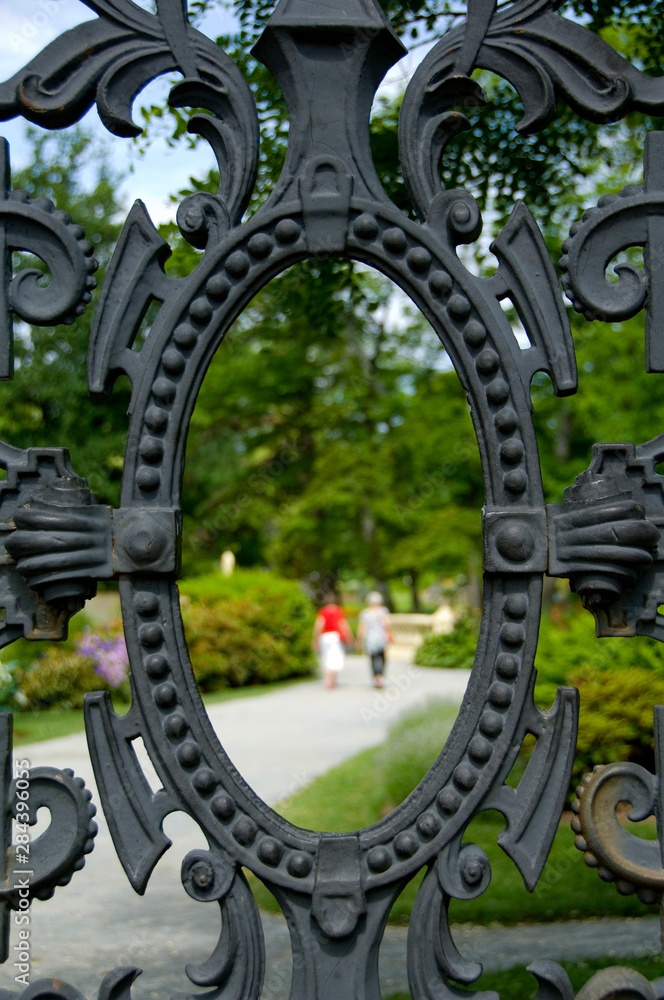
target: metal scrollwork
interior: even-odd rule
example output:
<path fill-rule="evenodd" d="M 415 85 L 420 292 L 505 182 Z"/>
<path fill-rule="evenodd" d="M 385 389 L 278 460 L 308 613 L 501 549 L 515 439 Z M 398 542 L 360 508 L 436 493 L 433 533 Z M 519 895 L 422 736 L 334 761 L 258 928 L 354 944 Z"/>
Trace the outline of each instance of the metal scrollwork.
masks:
<path fill-rule="evenodd" d="M 411 992 L 415 1000 L 425 1000 L 453 996 L 455 992 L 448 980 L 470 985 L 481 975 L 482 967 L 479 963 L 466 961 L 457 950 L 453 940 L 448 918 L 449 904 L 452 898 L 470 900 L 478 897 L 485 891 L 491 881 L 491 868 L 486 854 L 474 844 L 462 844 L 457 840 L 441 853 L 436 863 L 429 868 L 419 891 L 411 919 L 408 940 L 408 975 Z M 475 993 L 475 997 L 487 997 L 491 994 Z"/>
<path fill-rule="evenodd" d="M 595 973 L 576 994 L 576 1000 L 618 1000 L 619 997 L 631 1000 L 655 1000 L 658 994 L 654 985 L 641 974 L 631 969 L 622 967 L 611 967 Z M 538 982 L 537 1000 L 574 1000 L 575 996 L 569 977 L 563 968 L 556 963 L 546 960 L 540 960 L 528 966 L 528 971 L 532 973 Z"/>
<path fill-rule="evenodd" d="M 632 185 L 615 195 L 604 195 L 596 207 L 586 210 L 581 221 L 573 225 L 569 238 L 565 241 L 560 265 L 563 272 L 563 282 L 576 310 L 585 314 L 587 318 L 612 322 L 629 318 L 646 308 L 646 367 L 649 372 L 664 372 L 664 349 L 661 332 L 664 303 L 661 299 L 661 281 L 659 251 L 664 230 L 664 175 L 662 171 L 662 159 L 664 155 L 664 132 L 651 132 L 646 137 L 644 156 L 644 181 L 642 186 Z M 606 280 L 606 270 L 611 260 L 621 251 L 633 247 L 645 248 L 644 268 L 640 269 L 629 263 L 616 264 L 614 271 L 619 275 L 619 281 L 611 283 Z"/>
<path fill-rule="evenodd" d="M 664 110 L 664 83 L 636 70 L 599 37 L 582 26 L 554 12 L 563 4 L 554 0 L 519 0 L 499 8 L 495 0 L 468 0 L 468 20 L 443 36 L 419 65 L 405 93 L 400 118 L 400 154 L 405 177 L 417 211 L 426 218 L 426 205 L 441 188 L 438 167 L 448 141 L 457 133 L 471 127 L 465 115 L 453 109 L 485 104 L 487 96 L 470 75 L 474 68 L 488 69 L 512 84 L 524 106 L 524 116 L 516 128 L 523 134 L 539 131 L 554 118 L 557 99 L 563 99 L 580 117 L 597 122 L 617 121 L 633 109 L 659 114 Z"/>
<path fill-rule="evenodd" d="M 222 917 L 222 931 L 214 952 L 206 962 L 196 967 L 188 965 L 185 970 L 191 981 L 201 987 L 219 987 L 227 1000 L 258 1000 L 263 984 L 265 960 L 260 918 L 255 902 L 242 872 L 237 872 L 229 859 L 208 851 L 193 851 L 185 858 L 182 865 L 182 880 L 187 893 L 198 902 L 218 901 Z"/>
<path fill-rule="evenodd" d="M 96 809 L 82 779 L 74 776 L 73 771 L 44 767 L 30 768 L 28 764 L 20 770 L 20 776 L 11 780 L 12 762 L 12 716 L 3 712 L 0 716 L 0 789 L 3 801 L 2 819 L 4 867 L 0 885 L 0 958 L 5 962 L 9 954 L 9 914 L 11 910 L 21 910 L 34 898 L 44 900 L 50 898 L 58 886 L 67 886 L 75 872 L 84 868 L 86 855 L 93 850 L 97 827 L 93 819 Z M 49 810 L 50 824 L 26 849 L 27 836 L 12 844 L 11 818 L 23 826 L 36 824 L 38 810 L 43 807 Z M 29 796 L 22 790 L 26 785 L 29 789 Z"/>
<path fill-rule="evenodd" d="M 457 247 L 476 241 L 483 227 L 478 204 L 467 190 L 442 190 L 438 164 L 449 138 L 468 123 L 454 107 L 486 100 L 470 76 L 475 66 L 490 69 L 514 84 L 524 104 L 523 132 L 537 130 L 551 118 L 557 96 L 590 121 L 613 121 L 631 109 L 664 110 L 664 86 L 631 67 L 588 30 L 561 17 L 551 0 L 520 0 L 499 9 L 493 0 L 469 0 L 467 21 L 431 49 L 406 90 L 399 129 L 403 170 L 421 222 L 411 221 L 390 201 L 376 173 L 370 150 L 369 114 L 377 86 L 405 50 L 377 2 L 279 1 L 252 53 L 274 73 L 289 106 L 289 146 L 281 174 L 268 200 L 245 220 L 259 162 L 257 114 L 249 86 L 230 58 L 189 24 L 183 0 L 158 0 L 153 14 L 126 0 L 83 0 L 98 16 L 66 33 L 0 89 L 0 119 L 21 115 L 52 129 L 72 124 L 95 102 L 105 126 L 117 136 L 136 135 L 130 105 L 143 86 L 164 72 L 181 72 L 170 103 L 209 110 L 193 116 L 188 127 L 210 142 L 220 169 L 219 192 L 191 194 L 178 209 L 179 232 L 203 253 L 193 273 L 176 279 L 164 269 L 171 250 L 138 201 L 127 216 L 95 314 L 88 359 L 89 392 L 103 399 L 123 372 L 132 380 L 132 403 L 119 510 L 97 504 L 61 449 L 0 449 L 8 480 L 0 489 L 2 640 L 63 636 L 70 615 L 101 579 L 119 578 L 134 700 L 127 715 L 116 715 L 106 694 L 86 699 L 86 729 L 100 797 L 118 855 L 132 887 L 141 894 L 170 842 L 163 830 L 164 817 L 178 809 L 196 819 L 210 847 L 186 856 L 181 880 L 191 898 L 220 905 L 222 932 L 209 960 L 186 969 L 191 982 L 229 1000 L 259 1000 L 266 966 L 260 916 L 242 868 L 250 869 L 275 895 L 289 922 L 294 958 L 291 1000 L 379 997 L 378 951 L 390 908 L 407 881 L 426 866 L 409 933 L 408 971 L 414 1000 L 452 996 L 455 982 L 474 983 L 483 969 L 458 953 L 446 919 L 449 900 L 481 896 L 491 878 L 487 857 L 462 839 L 471 819 L 483 809 L 499 809 L 506 821 L 498 840 L 531 890 L 540 878 L 559 820 L 573 764 L 578 710 L 577 692 L 561 688 L 551 709 L 542 712 L 533 701 L 534 666 L 544 573 L 568 578 L 596 617 L 601 634 L 662 634 L 659 620 L 661 499 L 660 443 L 597 446 L 591 465 L 559 504 L 545 505 L 530 400 L 531 377 L 547 371 L 558 396 L 576 392 L 576 361 L 563 293 L 538 226 L 522 201 L 491 246 L 498 265 L 491 277 L 477 277 L 464 266 Z M 472 678 L 451 737 L 416 791 L 389 816 L 367 829 L 340 835 L 298 829 L 266 806 L 235 770 L 204 712 L 189 657 L 179 607 L 180 496 L 187 429 L 204 376 L 228 329 L 260 289 L 299 260 L 334 255 L 364 262 L 397 282 L 431 324 L 454 364 L 470 403 L 485 478 L 483 615 Z M 645 185 L 601 204 L 575 228 L 565 248 L 565 287 L 578 308 L 626 317 L 648 304 L 650 368 L 660 372 L 655 271 L 661 196 L 658 178 L 661 135 L 649 137 Z M 33 322 L 70 320 L 89 300 L 94 263 L 81 231 L 49 205 L 7 192 L 0 206 L 1 247 L 35 251 L 61 280 L 42 290 L 28 271 L 6 279 L 6 306 Z M 78 808 L 76 841 L 48 885 L 78 867 L 92 837 L 81 842 L 85 793 L 70 775 L 58 779 Z M 645 273 L 623 270 L 618 285 L 606 285 L 604 270 L 617 251 L 635 245 L 647 247 Z M 572 1000 L 573 990 L 559 965 L 531 965 L 543 997 Z M 100 1000 L 128 1000 L 136 969 L 118 969 L 101 983 Z M 596 824 L 595 807 L 610 786 L 608 770 L 586 787 L 579 810 Z M 621 991 L 619 972 L 610 981 L 595 976 L 578 995 L 599 1000 Z M 163 786 L 153 793 L 131 744 L 141 737 Z M 507 781 L 528 733 L 537 743 L 517 788 Z M 531 344 L 522 349 L 500 303 L 511 301 Z M 75 990 L 43 982 L 29 994 L 80 999 Z M 150 303 L 161 306 L 139 351 L 134 342 Z M 624 990 L 645 999 L 652 988 L 625 974 Z M 582 832 L 588 853 L 599 859 L 599 839 Z M 54 833 L 61 825 L 54 800 Z"/>
<path fill-rule="evenodd" d="M 597 870 L 600 878 L 607 882 L 613 882 L 618 892 L 624 895 L 635 893 L 645 903 L 661 902 L 664 891 L 664 862 L 662 856 L 663 807 L 662 780 L 664 773 L 664 706 L 655 706 L 654 721 L 657 761 L 657 775 L 636 764 L 621 762 L 597 766 L 591 774 L 586 774 L 577 790 L 577 797 L 573 803 L 574 817 L 572 827 L 576 835 L 575 846 L 584 853 L 585 864 Z M 657 822 L 658 840 L 645 840 L 626 830 L 618 815 L 619 806 L 627 802 L 632 807 L 626 817 L 636 823 L 654 816 Z"/>
<path fill-rule="evenodd" d="M 3 277 L 0 283 L 0 379 L 10 379 L 13 374 L 13 346 L 11 311 L 31 324 L 71 323 L 84 312 L 96 285 L 94 274 L 98 265 L 93 256 L 93 245 L 86 240 L 83 229 L 75 224 L 67 213 L 58 210 L 48 198 L 32 199 L 27 192 L 11 189 L 8 143 L 0 139 L 0 265 Z M 36 268 L 24 269 L 14 276 L 11 266 L 11 254 L 15 251 L 29 251 L 45 262 L 51 281 L 45 288 L 39 283 L 44 274 Z"/>

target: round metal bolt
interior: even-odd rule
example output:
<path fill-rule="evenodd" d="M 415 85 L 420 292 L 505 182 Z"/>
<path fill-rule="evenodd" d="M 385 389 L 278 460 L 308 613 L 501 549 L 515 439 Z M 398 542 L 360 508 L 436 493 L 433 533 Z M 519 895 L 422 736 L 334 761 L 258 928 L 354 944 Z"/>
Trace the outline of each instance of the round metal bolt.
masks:
<path fill-rule="evenodd" d="M 388 850 L 383 847 L 375 847 L 369 853 L 367 859 L 369 867 L 374 871 L 380 873 L 388 870 L 393 863 Z"/>
<path fill-rule="evenodd" d="M 394 841 L 394 850 L 399 857 L 408 858 L 414 855 L 419 848 L 419 843 L 416 837 L 411 833 L 407 831 L 402 831 L 396 837 Z"/>
<path fill-rule="evenodd" d="M 399 254 L 403 253 L 407 245 L 407 239 L 405 233 L 401 229 L 394 227 L 385 231 L 382 238 L 383 245 L 388 251 L 395 254 Z"/>
<path fill-rule="evenodd" d="M 198 890 L 206 892 L 211 890 L 214 885 L 214 871 L 211 865 L 201 861 L 195 864 L 191 871 L 191 880 Z"/>
<path fill-rule="evenodd" d="M 295 877 L 300 878 L 306 877 L 310 872 L 312 868 L 312 858 L 303 852 L 294 852 L 291 856 L 288 862 L 287 869 L 290 874 Z"/>
<path fill-rule="evenodd" d="M 167 718 L 164 726 L 167 736 L 172 739 L 179 739 L 185 735 L 188 729 L 188 726 L 185 717 L 179 713 L 175 713 Z"/>
<path fill-rule="evenodd" d="M 443 788 L 438 794 L 437 799 L 437 806 L 443 814 L 450 816 L 457 812 L 461 805 L 463 800 L 457 791 L 451 787 Z"/>
<path fill-rule="evenodd" d="M 354 234 L 359 238 L 365 240 L 371 240 L 375 239 L 379 231 L 379 227 L 375 217 L 366 212 L 358 217 L 353 226 Z"/>
<path fill-rule="evenodd" d="M 275 235 L 278 242 L 286 245 L 295 242 L 298 238 L 301 231 L 300 227 L 294 220 L 284 219 L 277 224 L 275 231 Z"/>

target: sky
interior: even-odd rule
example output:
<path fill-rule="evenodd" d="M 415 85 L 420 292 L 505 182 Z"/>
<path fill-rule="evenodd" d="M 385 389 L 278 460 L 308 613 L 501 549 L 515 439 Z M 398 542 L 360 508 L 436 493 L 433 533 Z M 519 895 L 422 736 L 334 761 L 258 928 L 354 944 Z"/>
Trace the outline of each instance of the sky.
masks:
<path fill-rule="evenodd" d="M 113 137 L 102 127 L 94 107 L 83 119 L 83 126 L 103 139 L 115 169 L 123 178 L 121 190 L 128 208 L 138 197 L 143 201 L 156 224 L 174 220 L 177 205 L 170 201 L 168 196 L 187 185 L 190 176 L 205 176 L 215 162 L 207 143 L 200 142 L 194 151 L 187 149 L 185 142 L 175 149 L 169 149 L 165 141 L 157 137 L 143 157 L 139 153 L 139 145 L 132 140 Z M 0 80 L 9 79 L 61 33 L 77 24 L 97 16 L 80 0 L 0 0 Z M 12 163 L 15 169 L 25 166 L 28 158 L 28 147 L 25 141 L 25 123 L 21 119 L 0 123 L 0 134 L 10 142 Z M 424 46 L 407 55 L 388 75 L 378 94 L 394 93 L 402 87 L 428 49 Z M 201 27 L 208 36 L 214 38 L 233 29 L 233 16 L 222 9 L 218 8 L 207 16 Z M 168 82 L 161 80 L 149 85 L 138 98 L 137 105 L 164 104 L 168 93 Z M 135 0 L 143 7 L 150 7 L 150 0 Z"/>
<path fill-rule="evenodd" d="M 173 151 L 158 137 L 144 156 L 139 155 L 139 145 L 130 139 L 119 139 L 109 134 L 100 123 L 95 107 L 83 119 L 83 126 L 103 140 L 116 171 L 123 176 L 122 193 L 128 208 L 137 197 L 143 200 L 156 224 L 174 219 L 177 206 L 169 202 L 169 195 L 185 185 L 191 175 L 204 175 L 215 162 L 207 143 L 201 143 L 196 151 L 187 150 L 184 143 Z M 62 32 L 96 15 L 79 0 L 0 0 L 0 79 L 9 79 Z M 0 123 L 0 134 L 10 141 L 12 163 L 16 169 L 25 166 L 28 155 L 28 148 L 24 139 L 25 123 L 21 119 Z M 165 103 L 169 85 L 164 81 L 157 81 L 144 90 L 137 104 Z M 207 18 L 205 29 L 210 36 L 217 37 L 230 27 L 231 22 L 219 10 Z M 141 6 L 149 6 L 147 0 L 139 0 Z"/>

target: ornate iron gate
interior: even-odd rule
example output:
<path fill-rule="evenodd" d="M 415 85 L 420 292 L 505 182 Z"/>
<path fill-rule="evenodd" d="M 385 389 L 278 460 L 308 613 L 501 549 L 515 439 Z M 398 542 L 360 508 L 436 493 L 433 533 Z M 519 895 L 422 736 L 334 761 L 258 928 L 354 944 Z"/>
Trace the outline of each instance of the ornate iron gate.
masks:
<path fill-rule="evenodd" d="M 103 397 L 123 371 L 134 389 L 119 510 L 98 505 L 62 449 L 0 447 L 7 478 L 0 489 L 2 640 L 63 637 L 68 619 L 102 579 L 119 578 L 134 700 L 128 716 L 116 717 L 106 694 L 87 697 L 86 728 L 99 792 L 120 861 L 133 888 L 141 894 L 168 843 L 161 826 L 166 814 L 180 809 L 196 819 L 210 846 L 183 859 L 182 882 L 193 899 L 220 903 L 224 929 L 213 957 L 189 976 L 227 1000 L 258 1000 L 265 972 L 261 920 L 241 867 L 252 870 L 277 896 L 290 928 L 294 958 L 291 1000 L 378 1000 L 378 951 L 390 907 L 405 884 L 427 865 L 409 931 L 408 972 L 414 1000 L 452 997 L 455 982 L 472 983 L 482 970 L 456 952 L 447 921 L 448 901 L 480 896 L 491 877 L 487 857 L 462 837 L 471 818 L 487 807 L 503 812 L 507 824 L 498 839 L 532 889 L 543 870 L 570 779 L 577 725 L 577 692 L 562 688 L 548 713 L 534 706 L 532 689 L 543 574 L 568 577 L 596 619 L 598 635 L 664 635 L 662 560 L 657 549 L 664 521 L 663 479 L 654 468 L 664 457 L 664 435 L 640 445 L 596 445 L 591 464 L 558 504 L 545 506 L 528 394 L 533 373 L 547 371 L 559 396 L 576 391 L 574 349 L 559 282 L 532 214 L 521 202 L 491 247 L 500 265 L 491 279 L 476 278 L 461 264 L 456 247 L 477 239 L 483 224 L 475 199 L 465 190 L 441 190 L 438 166 L 447 141 L 468 122 L 455 107 L 486 99 L 469 74 L 479 66 L 510 80 L 525 105 L 521 131 L 537 131 L 552 119 L 557 99 L 590 121 L 615 121 L 634 109 L 664 114 L 664 81 L 640 74 L 594 34 L 556 12 L 560 0 L 468 0 L 468 19 L 434 46 L 408 85 L 400 116 L 401 163 L 420 222 L 411 222 L 388 200 L 374 169 L 369 146 L 369 111 L 379 81 L 405 50 L 375 0 L 280 0 L 253 52 L 275 74 L 289 104 L 290 138 L 284 170 L 269 199 L 243 222 L 257 174 L 259 129 L 252 93 L 235 63 L 188 23 L 185 0 L 157 0 L 155 15 L 126 0 L 83 0 L 99 17 L 65 33 L 0 89 L 0 118 L 22 117 L 54 130 L 75 123 L 95 101 L 103 124 L 116 136 L 136 135 L 130 104 L 143 85 L 161 74 L 177 70 L 185 78 L 170 92 L 172 105 L 206 107 L 189 125 L 212 145 L 222 177 L 218 195 L 193 194 L 179 206 L 179 230 L 205 254 L 192 275 L 174 280 L 163 269 L 170 252 L 139 201 L 129 214 L 102 290 L 89 351 L 89 389 Z M 418 789 L 392 815 L 370 828 L 342 836 L 295 828 L 266 806 L 236 773 L 210 726 L 197 691 L 180 618 L 177 588 L 182 467 L 187 426 L 207 367 L 230 325 L 262 286 L 298 260 L 343 255 L 373 266 L 397 283 L 430 321 L 451 358 L 470 400 L 485 476 L 483 619 L 472 679 L 452 736 Z M 646 309 L 647 370 L 664 372 L 661 292 L 664 134 L 651 133 L 645 148 L 645 183 L 599 202 L 572 229 L 561 263 L 564 287 L 577 310 L 611 323 Z M 12 375 L 11 312 L 35 325 L 74 321 L 91 299 L 96 262 L 81 229 L 48 202 L 11 189 L 6 147 L 0 208 L 0 251 L 5 262 L 0 292 L 0 376 Z M 2 714 L 5 863 L 0 905 L 4 959 L 11 916 L 69 881 L 95 843 L 90 795 L 71 773 L 45 768 L 10 776 L 11 730 Z M 576 808 L 577 844 L 602 877 L 655 902 L 664 887 L 661 847 L 624 833 L 615 816 L 616 803 L 630 799 L 644 816 L 663 809 L 657 778 L 634 764 L 607 765 L 585 781 Z M 16 884 L 26 850 L 11 841 L 10 819 L 31 823 L 42 804 L 52 812 L 50 828 L 31 845 L 29 887 Z M 646 979 L 620 970 L 583 989 L 592 997 L 627 991 L 654 998 Z M 543 996 L 571 997 L 569 979 L 554 963 L 534 963 Z M 605 279 L 606 266 L 618 250 L 645 247 L 645 269 L 623 268 L 615 285 Z M 31 271 L 11 274 L 11 252 L 37 253 L 53 275 L 46 289 Z M 538 738 L 532 758 L 516 790 L 505 782 L 526 732 Z M 137 969 L 120 968 L 103 979 L 99 998 L 127 996 Z M 131 744 L 141 736 L 164 786 L 156 795 L 148 787 Z M 530 348 L 521 350 L 499 304 L 510 299 L 528 333 Z M 146 307 L 155 299 L 161 306 L 143 348 L 131 349 Z M 29 996 L 72 996 L 70 986 L 44 981 L 30 987 Z M 21 792 L 29 779 L 29 814 Z"/>

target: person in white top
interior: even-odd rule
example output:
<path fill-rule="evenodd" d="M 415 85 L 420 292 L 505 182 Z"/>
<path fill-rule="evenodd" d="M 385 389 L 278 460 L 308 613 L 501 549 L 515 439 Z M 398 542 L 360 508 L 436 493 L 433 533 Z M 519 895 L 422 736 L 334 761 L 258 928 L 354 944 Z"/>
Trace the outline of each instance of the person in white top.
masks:
<path fill-rule="evenodd" d="M 387 646 L 392 640 L 390 629 L 390 622 L 388 609 L 383 605 L 383 599 L 381 594 L 376 591 L 367 595 L 368 607 L 360 612 L 357 638 L 358 644 L 370 657 L 374 686 L 378 688 L 382 687 L 385 669 L 385 654 Z"/>

